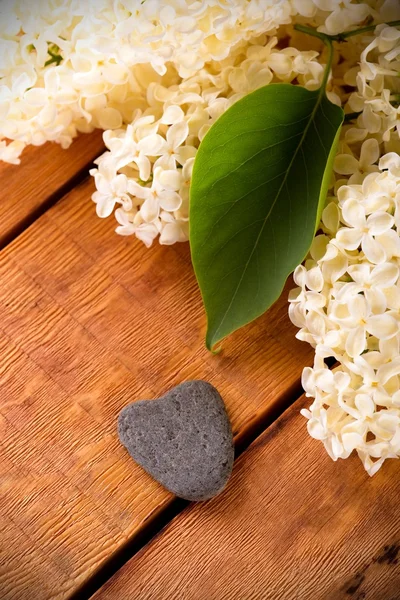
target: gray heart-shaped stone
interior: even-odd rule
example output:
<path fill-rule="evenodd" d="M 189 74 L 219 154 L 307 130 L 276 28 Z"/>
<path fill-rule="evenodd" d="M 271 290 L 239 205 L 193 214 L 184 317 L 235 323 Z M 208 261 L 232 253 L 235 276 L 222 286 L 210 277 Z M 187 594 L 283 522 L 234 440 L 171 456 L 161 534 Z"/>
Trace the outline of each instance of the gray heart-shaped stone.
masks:
<path fill-rule="evenodd" d="M 121 411 L 118 421 L 119 438 L 134 460 L 146 470 L 152 477 L 177 496 L 194 501 L 206 500 L 221 492 L 229 478 L 233 467 L 234 453 L 232 430 L 222 398 L 216 389 L 208 382 L 196 380 L 180 384 L 159 399 L 138 401 L 127 406 Z"/>

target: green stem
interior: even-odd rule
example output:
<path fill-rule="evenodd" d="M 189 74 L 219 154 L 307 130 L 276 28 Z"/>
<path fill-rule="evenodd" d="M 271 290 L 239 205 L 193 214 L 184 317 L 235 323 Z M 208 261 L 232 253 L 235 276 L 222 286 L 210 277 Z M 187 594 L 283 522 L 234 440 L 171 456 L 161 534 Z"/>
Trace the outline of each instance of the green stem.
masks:
<path fill-rule="evenodd" d="M 299 24 L 295 24 L 294 29 L 322 40 L 327 47 L 329 52 L 327 64 L 325 68 L 323 80 L 321 85 L 321 89 L 325 88 L 327 83 L 332 63 L 333 55 L 333 41 L 344 41 L 348 38 L 366 32 L 375 30 L 378 24 L 371 25 L 358 29 L 334 35 L 331 35 L 318 31 L 314 28 Z M 388 26 L 394 26 L 392 27 L 400 26 L 400 20 L 384 23 Z"/>
<path fill-rule="evenodd" d="M 326 34 L 322 32 L 317 31 L 316 29 L 299 24 L 294 25 L 295 30 L 311 35 L 320 39 L 326 43 L 326 40 L 335 41 L 344 41 L 348 38 L 360 34 L 375 30 L 375 28 L 380 24 L 375 24 L 367 26 L 354 30 L 333 35 Z M 395 27 L 400 26 L 400 20 L 399 20 L 383 23 L 388 26 Z"/>
<path fill-rule="evenodd" d="M 46 61 L 44 66 L 48 66 L 54 63 L 56 63 L 57 67 L 61 63 L 63 59 L 61 55 L 58 55 L 54 53 L 49 49 L 48 50 L 48 54 L 49 54 L 51 58 L 50 59 Z"/>
<path fill-rule="evenodd" d="M 330 39 L 326 38 L 324 42 L 328 49 L 328 56 L 327 63 L 325 67 L 323 78 L 321 85 L 321 89 L 325 90 L 328 80 L 331 69 L 332 62 L 333 58 L 333 51 L 334 53 L 333 45 Z"/>
<path fill-rule="evenodd" d="M 380 24 L 374 24 L 369 26 L 363 27 L 358 29 L 338 34 L 337 36 L 330 36 L 339 41 L 343 41 L 352 36 L 364 33 L 375 30 L 375 28 Z M 385 23 L 384 24 L 388 26 L 396 27 L 400 26 L 400 20 L 395 20 L 397 21 L 393 21 Z"/>
<path fill-rule="evenodd" d="M 330 38 L 331 37 L 327 34 L 318 31 L 314 28 L 306 26 L 299 24 L 295 24 L 294 29 L 296 30 L 312 36 L 320 39 L 325 43 L 328 38 Z"/>
<path fill-rule="evenodd" d="M 333 50 L 332 37 L 324 33 L 316 31 L 316 29 L 301 25 L 302 24 L 295 24 L 295 29 L 302 32 L 317 38 L 321 39 L 328 48 L 328 58 L 324 73 L 323 80 L 321 84 L 321 89 L 325 89 L 329 76 L 331 68 L 333 57 Z"/>

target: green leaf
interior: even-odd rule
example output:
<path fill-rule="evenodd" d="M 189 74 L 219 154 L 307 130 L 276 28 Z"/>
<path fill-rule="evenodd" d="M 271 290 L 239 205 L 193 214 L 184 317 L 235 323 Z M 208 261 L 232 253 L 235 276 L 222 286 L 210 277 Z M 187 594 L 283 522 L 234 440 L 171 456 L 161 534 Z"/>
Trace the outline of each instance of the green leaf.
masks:
<path fill-rule="evenodd" d="M 200 145 L 194 165 L 190 197 L 190 241 L 193 264 L 207 313 L 208 325 L 206 343 L 210 349 L 227 335 L 261 315 L 279 297 L 288 276 L 305 257 L 312 241 L 325 200 L 339 133 L 344 114 L 341 108 L 329 102 L 323 90 L 309 91 L 301 87 L 288 84 L 272 84 L 259 89 L 237 102 L 221 116 L 211 128 Z"/>

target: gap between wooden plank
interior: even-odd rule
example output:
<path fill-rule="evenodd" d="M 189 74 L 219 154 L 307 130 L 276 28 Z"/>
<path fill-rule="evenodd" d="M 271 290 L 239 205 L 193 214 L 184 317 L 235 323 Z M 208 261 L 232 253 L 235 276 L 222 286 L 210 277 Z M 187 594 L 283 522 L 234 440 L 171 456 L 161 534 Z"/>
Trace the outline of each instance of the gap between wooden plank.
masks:
<path fill-rule="evenodd" d="M 165 506 L 155 513 L 150 515 L 143 528 L 115 552 L 102 567 L 89 578 L 71 595 L 69 600 L 88 600 L 126 563 L 156 537 L 162 533 L 163 529 L 185 509 L 192 503 L 176 496 Z M 271 408 L 265 411 L 255 419 L 235 437 L 235 461 L 247 450 L 249 446 L 293 404 L 305 393 L 299 380 L 281 397 L 281 401 Z"/>
<path fill-rule="evenodd" d="M 87 164 L 70 179 L 52 194 L 39 206 L 23 219 L 14 225 L 7 234 L 6 233 L 0 241 L 0 251 L 10 244 L 39 218 L 60 200 L 70 191 L 79 184 L 88 178 L 88 170 L 93 161 L 89 161 L 89 163 Z"/>
<path fill-rule="evenodd" d="M 64 196 L 87 177 L 89 168 L 93 165 L 93 161 L 104 152 L 105 148 L 102 138 L 102 132 L 97 130 L 90 134 L 81 134 L 68 149 L 63 149 L 55 143 L 48 142 L 44 146 L 36 147 L 29 147 L 22 155 L 20 165 L 12 165 L 0 162 L 0 177 L 2 184 L 0 199 L 0 250 L 6 247 L 36 220 L 60 200 Z"/>
<path fill-rule="evenodd" d="M 164 507 L 149 517 L 148 521 L 138 533 L 124 544 L 115 554 L 111 556 L 107 563 L 90 577 L 70 598 L 70 600 L 88 600 L 132 558 L 148 544 L 161 534 L 164 528 L 186 508 L 192 503 L 177 497 L 175 497 Z M 235 461 L 241 456 L 258 437 L 276 421 L 292 405 L 305 393 L 299 380 L 283 395 L 281 401 L 253 421 L 235 437 Z M 336 361 L 329 358 L 325 361 L 330 369 L 336 365 Z"/>
<path fill-rule="evenodd" d="M 12 592 L 12 575 L 20 580 L 22 572 L 30 582 L 30 596 L 34 589 L 43 599 L 42 580 L 52 582 L 52 598 L 84 597 L 85 581 L 94 581 L 95 588 L 122 563 L 183 509 L 133 463 L 116 438 L 115 423 L 119 410 L 133 398 L 152 397 L 185 379 L 206 378 L 222 392 L 231 416 L 239 452 L 300 394 L 299 379 L 302 368 L 312 362 L 312 350 L 294 338 L 295 330 L 287 318 L 286 292 L 266 316 L 229 338 L 222 354 L 215 357 L 206 352 L 203 340 L 204 316 L 186 246 L 145 248 L 115 235 L 111 223 L 95 218 L 93 203 L 87 202 L 92 186 L 86 180 L 52 208 L 2 252 L 2 271 L 5 283 L 1 298 L 4 356 L 8 356 L 11 376 L 4 384 L 4 427 L 7 446 L 0 455 L 9 474 L 4 503 L 8 515 L 24 528 L 36 553 L 35 574 L 30 574 L 25 552 L 8 544 L 4 555 L 11 560 L 12 571 L 5 583 Z M 19 502 L 29 485 L 35 493 L 26 506 Z M 18 470 L 22 460 L 37 478 L 30 478 Z M 60 434 L 52 447 L 53 428 L 56 423 Z M 22 562 L 14 567 L 13 556 L 20 552 Z M 180 314 L 171 329 L 169 322 L 172 314 Z M 28 373 L 35 381 L 26 388 Z M 42 473 L 52 475 L 48 483 Z M 39 553 L 45 548 L 44 560 Z"/>
<path fill-rule="evenodd" d="M 321 444 L 310 437 L 299 411 L 310 403 L 304 395 L 245 452 L 235 465 L 234 473 L 225 493 L 202 506 L 192 505 L 125 566 L 94 595 L 95 600 L 152 600 L 156 598 L 189 600 L 235 600 L 239 598 L 273 600 L 351 600 L 399 600 L 400 580 L 399 556 L 400 552 L 398 499 L 400 491 L 397 460 L 387 461 L 383 469 L 371 479 L 365 472 L 357 456 L 353 456 L 344 461 L 332 462 Z"/>

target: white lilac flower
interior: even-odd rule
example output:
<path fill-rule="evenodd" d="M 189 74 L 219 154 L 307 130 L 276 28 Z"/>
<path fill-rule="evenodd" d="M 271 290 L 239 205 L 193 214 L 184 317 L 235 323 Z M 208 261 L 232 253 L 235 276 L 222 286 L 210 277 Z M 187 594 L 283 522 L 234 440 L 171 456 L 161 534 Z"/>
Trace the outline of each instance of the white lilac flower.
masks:
<path fill-rule="evenodd" d="M 113 211 L 116 203 L 123 205 L 126 210 L 130 210 L 133 206 L 128 193 L 128 182 L 127 178 L 124 174 L 120 174 L 108 177 L 106 172 L 102 171 L 97 171 L 96 173 L 90 172 L 95 176 L 97 190 L 93 195 L 93 200 L 96 204 L 97 215 L 103 218 L 109 216 Z"/>
<path fill-rule="evenodd" d="M 308 420 L 308 430 L 311 436 L 321 441 L 332 459 L 347 458 L 355 449 L 368 473 L 372 476 L 381 466 L 386 458 L 400 457 L 400 241 L 399 232 L 394 214 L 400 210 L 400 159 L 396 153 L 388 153 L 379 160 L 378 170 L 364 174 L 362 183 L 342 185 L 337 191 L 337 197 L 330 201 L 324 211 L 322 226 L 325 233 L 318 235 L 306 263 L 295 270 L 294 279 L 298 287 L 289 296 L 289 316 L 299 329 L 297 337 L 311 343 L 315 349 L 314 367 L 304 369 L 303 386 L 307 395 L 315 398 L 310 408 L 301 411 Z M 323 361 L 328 357 L 334 358 L 339 364 L 332 372 Z"/>
<path fill-rule="evenodd" d="M 337 174 L 350 176 L 348 182 L 349 184 L 356 183 L 361 183 L 364 179 L 365 174 L 378 171 L 378 166 L 375 164 L 378 160 L 380 156 L 380 152 L 379 145 L 376 139 L 371 138 L 364 141 L 361 147 L 359 159 L 358 159 L 351 153 L 340 153 L 336 155 L 334 163 L 334 170 Z"/>
<path fill-rule="evenodd" d="M 0 5 L 0 159 L 17 165 L 24 146 L 53 140 L 67 148 L 77 134 L 102 127 L 107 151 L 98 158 L 92 173 L 97 188 L 93 196 L 98 216 L 105 217 L 115 213 L 119 235 L 134 235 L 149 247 L 157 237 L 163 245 L 188 240 L 189 189 L 194 160 L 200 142 L 216 119 L 242 96 L 264 85 L 284 80 L 317 90 L 322 80 L 323 68 L 319 42 L 296 34 L 289 25 L 300 20 L 332 35 L 356 27 L 370 18 L 382 23 L 400 18 L 400 4 L 395 0 L 203 0 L 171 0 L 161 6 L 159 0 L 91 0 L 81 3 L 71 0 L 39 0 L 31 5 L 24 0 L 7 0 Z M 343 105 L 347 113 L 358 113 L 342 128 L 340 151 L 335 161 L 335 180 L 322 216 L 321 227 L 305 263 L 293 273 L 297 288 L 290 293 L 289 315 L 299 329 L 297 336 L 315 347 L 314 368 L 304 370 L 303 384 L 307 394 L 315 398 L 309 410 L 304 411 L 311 436 L 321 440 L 334 461 L 356 450 L 369 474 L 376 472 L 386 458 L 400 456 L 400 284 L 399 277 L 400 255 L 400 30 L 383 24 L 364 36 L 356 36 L 339 47 L 327 93 L 332 102 Z M 323 360 L 332 356 L 340 365 L 331 373 Z"/>
<path fill-rule="evenodd" d="M 132 179 L 129 180 L 128 187 L 130 194 L 143 201 L 140 210 L 142 216 L 145 222 L 150 223 L 158 218 L 161 210 L 169 212 L 174 212 L 180 208 L 182 200 L 177 191 L 180 187 L 181 181 L 181 173 L 175 169 L 164 170 L 162 167 L 158 166 L 153 170 L 153 178 L 150 186 L 141 186 Z"/>
<path fill-rule="evenodd" d="M 148 93 L 152 83 L 163 81 L 166 87 L 196 76 L 213 63 L 222 63 L 232 57 L 252 40 L 258 40 L 266 34 L 272 35 L 281 27 L 294 22 L 297 17 L 311 19 L 310 24 L 324 28 L 330 32 L 356 26 L 372 12 L 368 2 L 315 0 L 206 0 L 200 2 L 171 0 L 165 6 L 158 0 L 132 1 L 91 0 L 81 3 L 71 0 L 42 0 L 30 5 L 24 0 L 8 0 L 0 5 L 0 141 L 7 139 L 20 142 L 1 154 L 3 159 L 17 162 L 24 145 L 54 140 L 66 148 L 78 132 L 89 132 L 95 127 L 114 130 L 133 122 L 135 109 L 145 110 L 152 105 Z M 232 88 L 239 87 L 242 94 L 269 83 L 272 69 L 279 80 L 292 81 L 296 76 L 300 84 L 315 89 L 319 84 L 321 67 L 313 58 L 294 49 L 273 50 L 269 66 L 263 58 L 260 65 L 253 60 L 236 71 L 231 80 Z M 385 51 L 385 60 L 395 67 L 394 34 L 381 33 L 378 45 L 370 50 Z M 386 116 L 385 127 L 389 134 L 396 125 L 396 116 L 392 112 Z M 381 8 L 392 16 L 395 11 L 386 0 Z M 241 68 L 246 70 L 243 86 Z M 51 84 L 47 73 L 51 70 L 53 74 Z"/>
<path fill-rule="evenodd" d="M 91 0 L 81 3 L 71 0 L 41 0 L 31 5 L 24 0 L 8 0 L 0 5 L 0 140 L 19 141 L 7 151 L 2 149 L 1 157 L 16 163 L 24 144 L 40 144 L 52 139 L 67 147 L 78 131 L 89 131 L 95 127 L 117 129 L 133 120 L 135 107 L 144 110 L 149 106 L 145 96 L 150 82 L 164 80 L 169 69 L 186 78 L 196 75 L 209 60 L 220 61 L 226 59 L 232 50 L 254 37 L 290 22 L 294 11 L 290 0 L 260 2 L 256 0 L 222 3 L 218 0 L 209 0 L 200 2 L 173 0 L 163 7 L 158 0 L 134 1 Z"/>
<path fill-rule="evenodd" d="M 336 34 L 345 31 L 350 27 L 362 22 L 365 19 L 371 14 L 371 8 L 365 3 L 355 3 L 350 0 L 312 0 L 318 8 L 330 14 L 327 17 L 321 30 L 322 30 L 329 34 Z"/>
<path fill-rule="evenodd" d="M 97 190 L 93 195 L 99 216 L 109 216 L 114 209 L 118 225 L 116 231 L 122 235 L 136 235 L 148 245 L 158 236 L 161 244 L 169 244 L 188 240 L 189 188 L 194 159 L 198 146 L 211 125 L 225 110 L 246 93 L 270 82 L 304 77 L 304 84 L 312 90 L 322 77 L 323 67 L 318 61 L 318 53 L 287 48 L 282 51 L 276 49 L 278 38 L 273 36 L 264 40 L 265 44 L 261 46 L 259 37 L 255 42 L 243 45 L 221 63 L 210 63 L 198 73 L 179 82 L 172 78 L 171 85 L 159 82 L 157 75 L 148 87 L 146 95 L 150 105 L 144 112 L 137 111 L 132 121 L 126 128 L 105 132 L 103 137 L 108 150 L 96 162 L 98 168 L 91 171 L 95 179 Z M 128 179 L 111 183 L 122 174 Z"/>
<path fill-rule="evenodd" d="M 394 224 L 394 217 L 389 213 L 382 211 L 377 211 L 367 216 L 364 207 L 356 199 L 349 199 L 344 204 L 342 208 L 342 218 L 345 226 L 340 228 L 336 235 L 335 241 L 339 248 L 345 251 L 352 251 L 356 250 L 360 247 L 366 258 L 372 263 L 377 264 L 384 262 L 387 257 L 384 244 L 380 243 L 385 239 L 385 234 L 391 231 Z"/>
<path fill-rule="evenodd" d="M 383 301 L 379 306 L 370 304 L 362 293 L 358 294 L 352 294 L 347 291 L 347 294 L 342 294 L 341 299 L 332 302 L 329 309 L 329 318 L 339 327 L 340 331 L 344 333 L 344 348 L 349 357 L 354 358 L 364 352 L 367 348 L 367 340 L 368 336 L 372 336 L 378 340 L 384 340 L 389 339 L 397 334 L 399 329 L 399 325 L 394 315 L 390 311 L 386 312 L 386 299 L 383 295 Z M 376 313 L 372 312 L 374 308 L 380 311 Z"/>
<path fill-rule="evenodd" d="M 356 141 L 357 135 L 373 134 L 380 141 L 385 142 L 387 147 L 390 143 L 395 143 L 396 149 L 400 149 L 398 144 L 400 120 L 400 112 L 398 103 L 400 88 L 398 80 L 398 76 L 400 65 L 400 32 L 397 28 L 380 25 L 375 29 L 375 35 L 368 38 L 369 42 L 362 51 L 360 58 L 360 66 L 349 70 L 344 76 L 345 84 L 356 85 L 357 90 L 350 95 L 348 104 L 351 111 L 362 112 L 357 120 L 357 128 L 353 128 L 349 131 L 347 139 Z M 392 12 L 396 19 L 400 19 L 400 3 Z"/>

